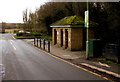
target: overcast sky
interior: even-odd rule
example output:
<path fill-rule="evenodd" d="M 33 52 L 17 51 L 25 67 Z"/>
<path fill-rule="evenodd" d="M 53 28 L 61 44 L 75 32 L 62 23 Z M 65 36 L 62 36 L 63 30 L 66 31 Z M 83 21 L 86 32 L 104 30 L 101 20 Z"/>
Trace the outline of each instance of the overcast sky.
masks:
<path fill-rule="evenodd" d="M 48 1 L 49 0 L 0 0 L 0 22 L 4 21 L 2 22 L 16 23 L 23 22 L 22 18 L 23 12 L 27 7 L 29 11 L 30 9 L 33 13 L 36 9 L 37 8 L 41 7 L 39 6 L 41 5 Z"/>
<path fill-rule="evenodd" d="M 35 8 L 39 8 L 40 6 L 41 5 L 48 1 L 52 1 L 50 0 L 0 0 L 0 22 L 3 22 L 1 21 L 6 22 L 16 23 L 23 22 L 22 15 L 23 17 L 23 11 L 27 8 L 33 12 L 37 9 Z M 72 1 L 72 2 L 77 1 L 75 2 L 85 1 L 86 3 L 86 0 L 51 0 L 54 1 L 58 1 L 59 3 L 59 1 L 63 2 L 67 2 Z M 108 1 L 106 2 L 111 1 L 120 1 L 118 0 L 101 0 L 102 1 Z M 90 0 L 93 1 L 95 0 Z M 96 0 L 98 1 L 100 1 L 98 0 Z"/>

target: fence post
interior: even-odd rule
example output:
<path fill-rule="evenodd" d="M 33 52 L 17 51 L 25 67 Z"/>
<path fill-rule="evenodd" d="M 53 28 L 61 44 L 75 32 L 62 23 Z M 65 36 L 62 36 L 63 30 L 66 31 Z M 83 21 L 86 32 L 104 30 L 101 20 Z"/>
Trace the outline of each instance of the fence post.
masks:
<path fill-rule="evenodd" d="M 45 51 L 45 38 L 43 41 L 43 48 Z"/>
<path fill-rule="evenodd" d="M 38 37 L 37 39 L 37 48 L 38 46 Z"/>
<path fill-rule="evenodd" d="M 40 40 L 40 49 L 41 47 L 41 38 Z"/>
<path fill-rule="evenodd" d="M 35 44 L 35 37 L 34 39 L 34 46 Z"/>
<path fill-rule="evenodd" d="M 50 52 L 50 41 L 48 41 L 48 52 Z"/>

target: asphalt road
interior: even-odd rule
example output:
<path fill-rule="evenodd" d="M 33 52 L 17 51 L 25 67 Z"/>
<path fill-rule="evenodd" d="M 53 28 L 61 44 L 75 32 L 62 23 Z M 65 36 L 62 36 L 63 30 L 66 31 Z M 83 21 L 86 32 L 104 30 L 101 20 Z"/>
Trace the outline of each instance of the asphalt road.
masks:
<path fill-rule="evenodd" d="M 0 52 L 2 52 L 2 63 L 5 69 L 5 76 L 2 78 L 5 80 L 104 80 L 104 79 L 100 77 L 88 72 L 81 69 L 75 67 L 60 60 L 50 56 L 47 54 L 38 49 L 37 49 L 31 45 L 30 45 L 25 42 L 21 40 L 17 40 L 12 38 L 12 34 L 5 34 L 1 35 L 0 33 L 1 40 L 0 38 L 0 44 L 1 48 Z"/>

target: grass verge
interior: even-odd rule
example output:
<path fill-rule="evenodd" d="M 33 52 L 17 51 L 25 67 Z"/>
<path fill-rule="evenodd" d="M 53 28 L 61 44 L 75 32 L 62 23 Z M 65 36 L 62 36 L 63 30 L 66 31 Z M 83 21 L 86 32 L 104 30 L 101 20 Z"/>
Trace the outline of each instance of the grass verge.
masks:
<path fill-rule="evenodd" d="M 24 36 L 18 36 L 14 35 L 14 36 L 16 39 L 25 38 Z"/>
<path fill-rule="evenodd" d="M 51 40 L 52 40 L 52 37 L 47 35 L 35 36 L 20 36 L 14 35 L 15 38 L 18 39 L 26 38 L 35 37 L 44 39 Z"/>

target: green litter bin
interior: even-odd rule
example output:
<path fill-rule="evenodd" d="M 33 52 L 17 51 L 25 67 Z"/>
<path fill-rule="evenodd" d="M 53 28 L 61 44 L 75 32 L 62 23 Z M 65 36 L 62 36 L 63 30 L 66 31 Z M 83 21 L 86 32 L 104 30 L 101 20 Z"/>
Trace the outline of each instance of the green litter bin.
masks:
<path fill-rule="evenodd" d="M 88 57 L 98 57 L 102 56 L 102 41 L 99 39 L 91 39 L 90 41 L 89 39 L 88 48 Z"/>

